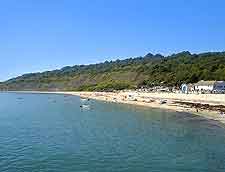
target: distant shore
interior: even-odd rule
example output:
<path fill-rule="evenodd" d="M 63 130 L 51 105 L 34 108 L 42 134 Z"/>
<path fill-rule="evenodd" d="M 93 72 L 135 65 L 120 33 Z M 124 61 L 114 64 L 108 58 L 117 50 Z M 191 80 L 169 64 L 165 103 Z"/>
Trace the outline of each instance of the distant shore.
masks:
<path fill-rule="evenodd" d="M 79 96 L 82 98 L 86 98 L 104 101 L 111 102 L 128 104 L 135 105 L 144 106 L 154 108 L 158 108 L 170 110 L 178 112 L 186 112 L 202 116 L 208 119 L 219 121 L 225 124 L 225 95 L 221 94 L 192 94 L 170 93 L 148 93 L 131 91 L 109 92 L 47 92 L 31 91 L 29 92 L 21 92 L 24 93 L 44 93 L 49 94 L 53 93 L 57 94 L 72 95 Z"/>

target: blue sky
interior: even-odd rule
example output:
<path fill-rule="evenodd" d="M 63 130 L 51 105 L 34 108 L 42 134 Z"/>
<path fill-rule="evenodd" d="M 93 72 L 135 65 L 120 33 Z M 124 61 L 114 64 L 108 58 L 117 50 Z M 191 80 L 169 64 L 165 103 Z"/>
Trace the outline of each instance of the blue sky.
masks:
<path fill-rule="evenodd" d="M 6 0 L 0 0 L 0 81 L 29 72 L 34 72 L 54 69 L 69 65 L 94 63 L 112 59 L 140 56 L 150 52 L 155 53 L 161 53 L 165 55 L 181 51 L 188 50 L 192 52 L 219 51 L 225 51 L 225 0 L 111 0 Z"/>

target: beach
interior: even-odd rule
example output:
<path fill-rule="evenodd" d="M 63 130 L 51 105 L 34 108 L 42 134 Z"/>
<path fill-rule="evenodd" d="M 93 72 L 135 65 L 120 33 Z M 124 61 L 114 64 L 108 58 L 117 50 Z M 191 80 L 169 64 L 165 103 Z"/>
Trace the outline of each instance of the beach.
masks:
<path fill-rule="evenodd" d="M 153 108 L 158 108 L 170 110 L 178 112 L 186 112 L 202 116 L 208 119 L 219 121 L 225 124 L 225 113 L 224 115 L 225 107 L 225 95 L 221 94 L 192 94 L 170 93 L 144 93 L 132 91 L 122 91 L 118 92 L 56 92 L 62 94 L 66 94 L 79 96 L 82 98 L 94 99 L 97 100 L 111 102 L 128 104 L 148 107 Z"/>
<path fill-rule="evenodd" d="M 171 93 L 158 93 L 160 92 L 149 93 L 133 91 L 128 91 L 106 92 L 51 92 L 29 91 L 24 93 L 35 93 L 54 94 L 58 94 L 71 95 L 78 96 L 84 99 L 92 99 L 109 102 L 128 104 L 132 105 L 143 106 L 151 108 L 157 108 L 169 110 L 179 112 L 186 112 L 205 117 L 205 118 L 221 122 L 225 124 L 225 94 L 193 94 Z"/>

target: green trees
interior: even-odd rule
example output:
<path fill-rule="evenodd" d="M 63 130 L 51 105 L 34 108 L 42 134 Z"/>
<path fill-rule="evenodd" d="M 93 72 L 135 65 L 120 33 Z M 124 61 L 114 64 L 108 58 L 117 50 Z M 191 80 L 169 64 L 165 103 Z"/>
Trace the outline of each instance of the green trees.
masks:
<path fill-rule="evenodd" d="M 160 85 L 174 86 L 180 85 L 183 83 L 194 83 L 200 80 L 225 80 L 225 52 L 194 54 L 189 53 L 191 52 L 181 52 L 181 53 L 170 55 L 172 56 L 165 57 L 159 54 L 155 55 L 151 54 L 150 53 L 143 57 L 131 58 L 123 60 L 107 61 L 103 63 L 87 65 L 78 65 L 70 67 L 65 67 L 60 70 L 49 71 L 41 73 L 33 73 L 14 78 L 0 84 L 0 89 L 19 90 L 61 90 L 100 91 L 104 90 L 105 91 L 117 90 L 133 88 L 144 86 L 150 87 Z"/>

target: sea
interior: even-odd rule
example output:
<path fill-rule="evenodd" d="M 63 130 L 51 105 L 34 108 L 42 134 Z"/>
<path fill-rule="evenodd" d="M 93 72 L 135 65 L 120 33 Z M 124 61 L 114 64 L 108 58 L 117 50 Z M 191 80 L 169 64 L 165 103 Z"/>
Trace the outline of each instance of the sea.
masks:
<path fill-rule="evenodd" d="M 187 113 L 180 113 L 159 109 L 154 109 L 132 105 L 119 104 L 93 100 L 82 100 L 76 96 L 52 94 L 42 94 L 0 93 L 0 172 L 225 172 L 225 128 L 223 124 Z"/>

